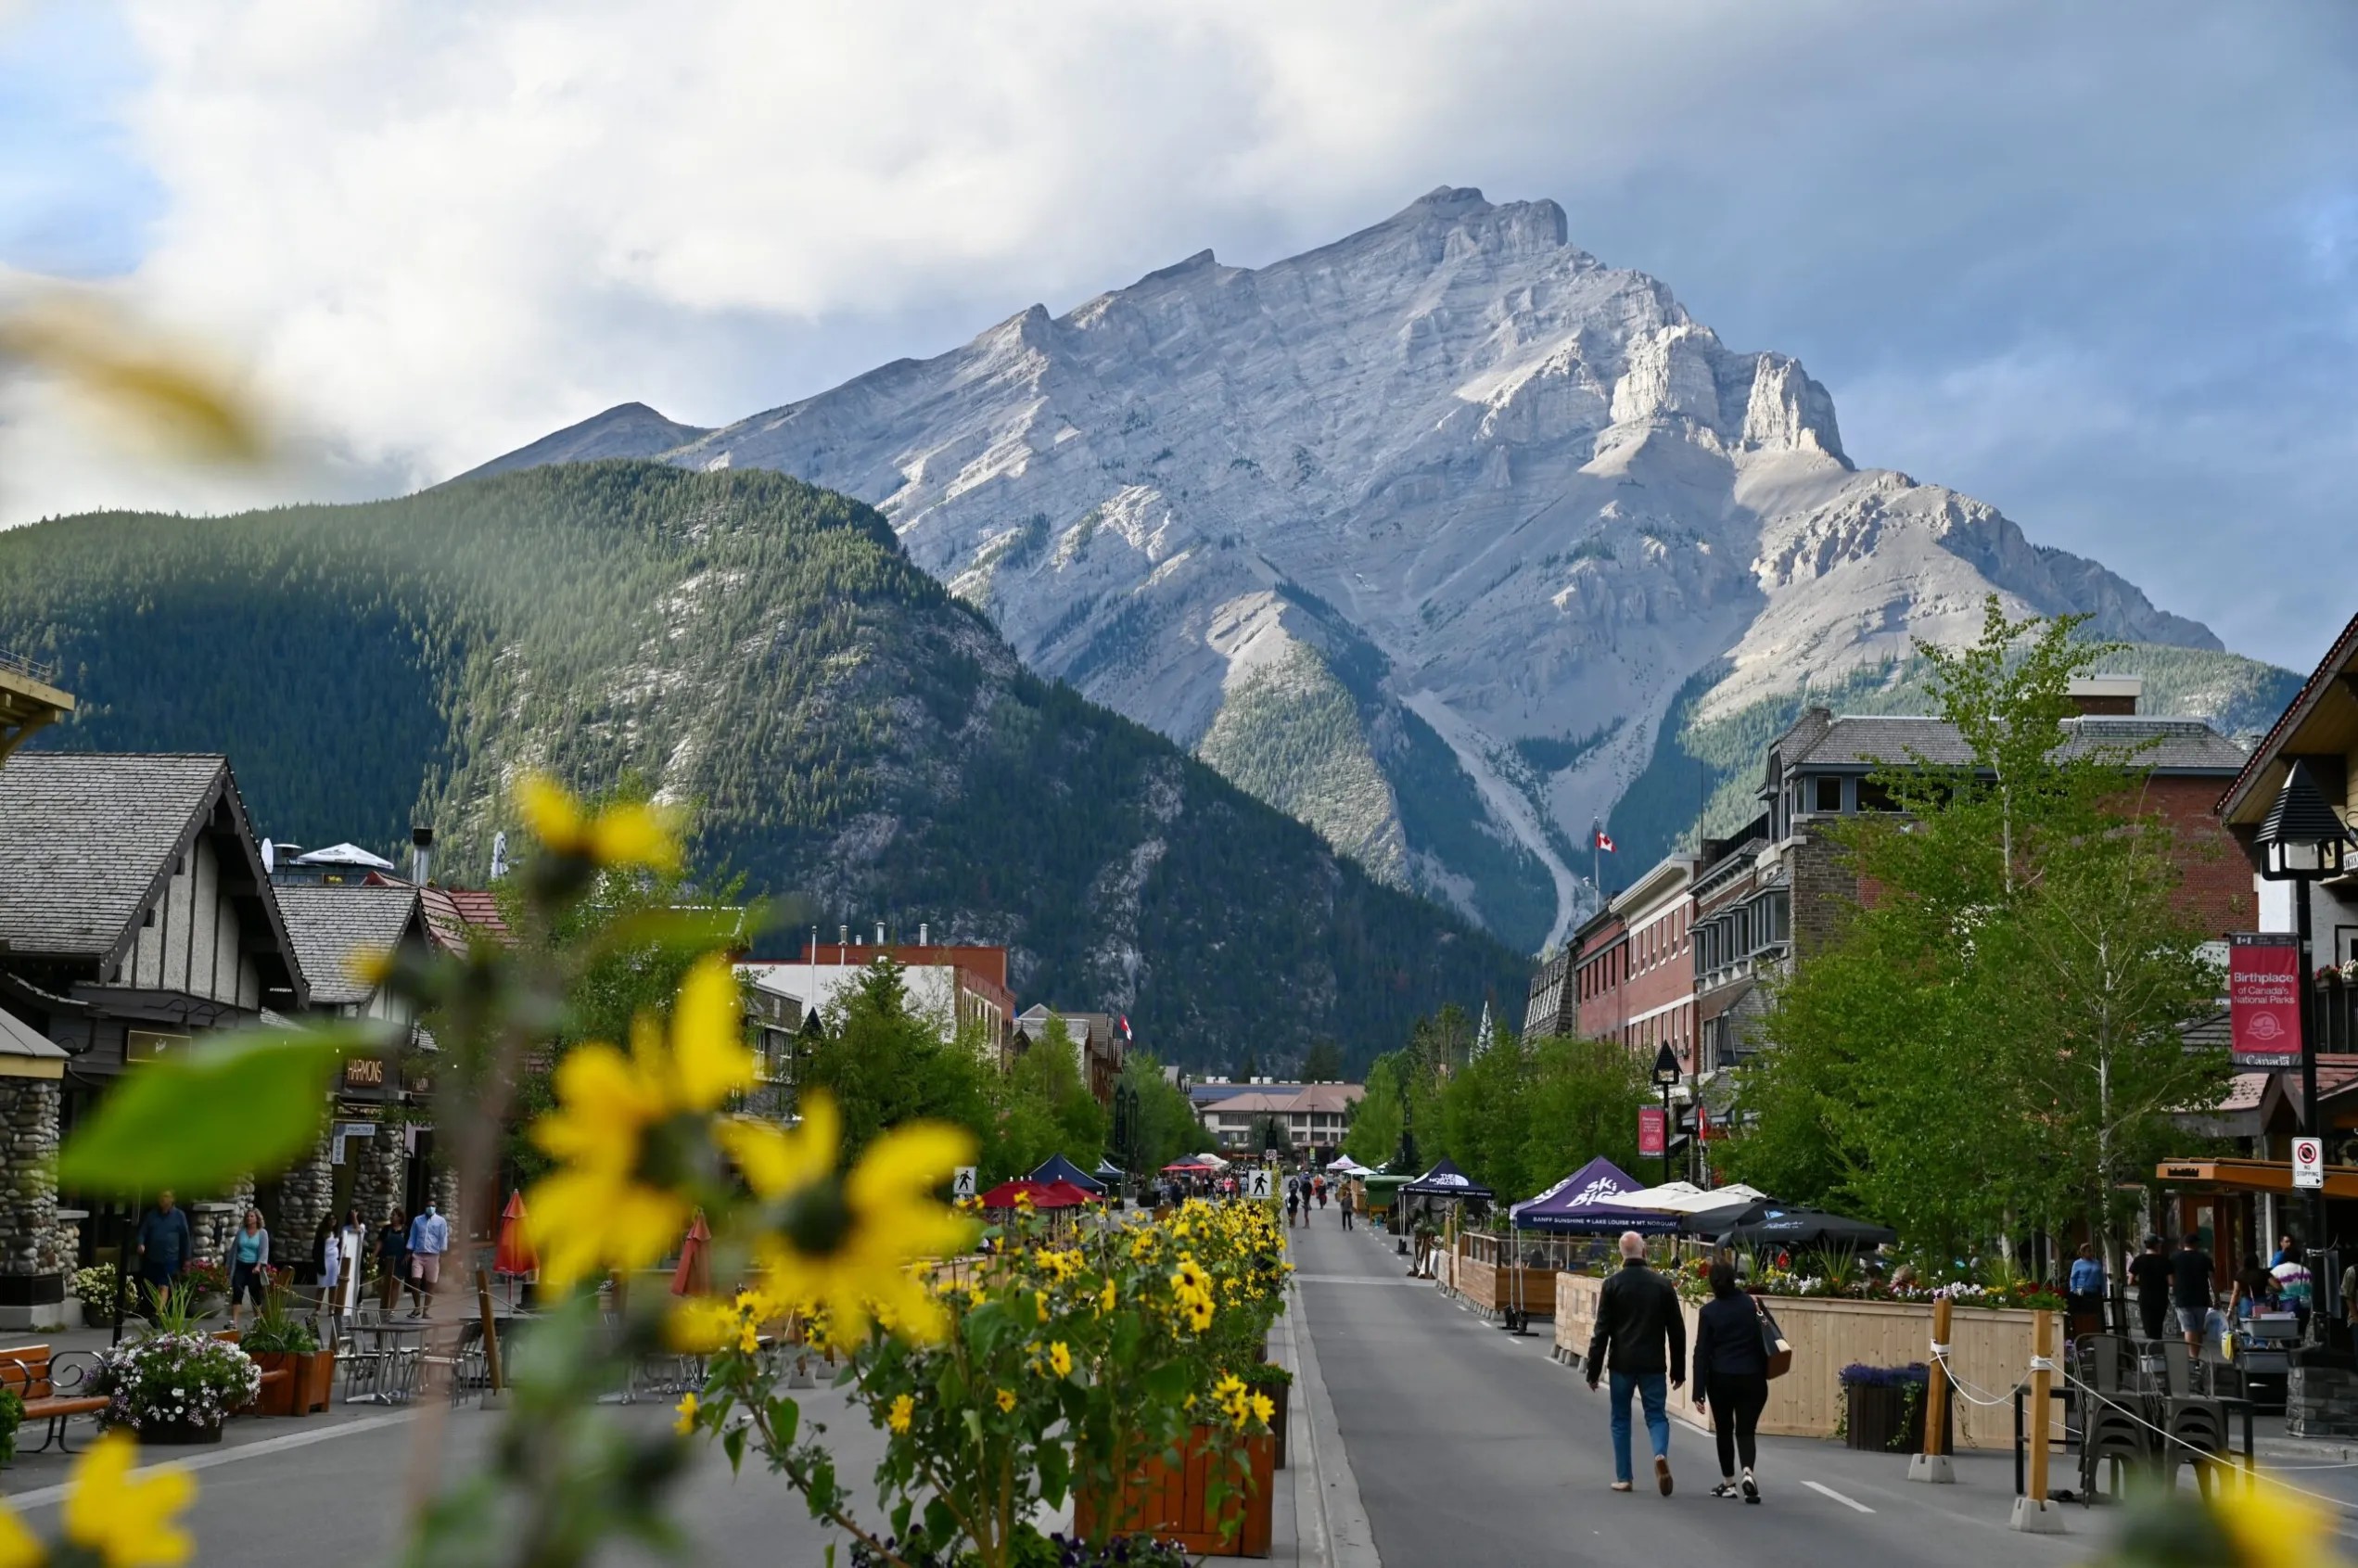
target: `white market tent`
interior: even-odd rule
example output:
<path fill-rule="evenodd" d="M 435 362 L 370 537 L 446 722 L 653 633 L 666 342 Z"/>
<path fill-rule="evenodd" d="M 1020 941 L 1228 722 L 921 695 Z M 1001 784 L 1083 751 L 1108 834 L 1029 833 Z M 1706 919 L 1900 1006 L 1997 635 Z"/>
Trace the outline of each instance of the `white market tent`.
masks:
<path fill-rule="evenodd" d="M 1687 1215 L 1708 1212 L 1764 1199 L 1765 1194 L 1740 1183 L 1705 1191 L 1687 1181 L 1676 1181 L 1660 1186 L 1597 1198 L 1597 1204 L 1647 1212 Z"/>

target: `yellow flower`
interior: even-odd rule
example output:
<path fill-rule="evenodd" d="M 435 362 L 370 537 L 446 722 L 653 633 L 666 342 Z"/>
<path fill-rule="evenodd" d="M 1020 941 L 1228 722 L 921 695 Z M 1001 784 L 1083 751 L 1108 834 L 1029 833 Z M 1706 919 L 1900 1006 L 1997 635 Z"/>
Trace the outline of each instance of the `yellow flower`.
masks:
<path fill-rule="evenodd" d="M 1049 1364 L 1059 1378 L 1069 1377 L 1073 1370 L 1073 1359 L 1065 1341 L 1052 1342 L 1048 1357 Z"/>
<path fill-rule="evenodd" d="M 1002 1413 L 1010 1412 L 1015 1408 L 1016 1396 L 1010 1389 L 999 1388 L 996 1394 L 996 1405 Z"/>
<path fill-rule="evenodd" d="M 1255 1393 L 1251 1396 L 1249 1402 L 1255 1418 L 1266 1427 L 1271 1423 L 1275 1409 L 1274 1402 L 1265 1394 Z"/>
<path fill-rule="evenodd" d="M 1194 1332 L 1200 1334 L 1210 1329 L 1214 1317 L 1214 1306 L 1206 1295 L 1193 1299 L 1187 1305 L 1184 1316 Z"/>
<path fill-rule="evenodd" d="M 534 1124 L 532 1137 L 561 1166 L 534 1186 L 527 1225 L 539 1250 L 543 1280 L 560 1291 L 602 1267 L 625 1270 L 647 1266 L 669 1251 L 687 1224 L 690 1207 L 680 1194 L 640 1179 L 648 1130 L 679 1113 L 707 1113 L 754 1080 L 754 1059 L 743 1042 L 734 977 L 725 959 L 711 954 L 694 966 L 675 1000 L 669 1042 L 654 1020 L 644 1015 L 633 1024 L 631 1054 L 601 1042 L 584 1043 L 565 1055 L 553 1077 L 559 1106 Z"/>
<path fill-rule="evenodd" d="M 926 1290 L 911 1265 L 962 1251 L 972 1240 L 973 1224 L 933 1198 L 933 1191 L 973 1156 L 974 1141 L 964 1130 L 940 1124 L 914 1123 L 892 1129 L 876 1140 L 848 1173 L 839 1169 L 840 1116 L 831 1097 L 816 1089 L 804 1096 L 802 1126 L 791 1131 L 746 1117 L 717 1123 L 713 1133 L 759 1199 L 771 1206 L 775 1229 L 757 1241 L 754 1252 L 771 1293 L 826 1312 L 837 1344 L 858 1344 L 875 1312 L 886 1313 L 910 1338 L 938 1340 L 947 1323 L 940 1302 Z"/>
<path fill-rule="evenodd" d="M 1041 1323 L 1047 1323 L 1051 1318 L 1047 1296 L 1043 1292 L 1035 1295 L 1038 1320 Z"/>
<path fill-rule="evenodd" d="M 1033 1198 L 1028 1190 L 1019 1190 L 1014 1195 L 1013 1206 L 1019 1211 L 1026 1213 L 1032 1212 L 1036 1205 Z"/>
<path fill-rule="evenodd" d="M 593 818 L 587 815 L 577 798 L 544 774 L 528 774 L 517 785 L 515 798 L 528 826 L 543 845 L 557 853 L 577 856 L 608 867 L 639 865 L 666 872 L 679 869 L 681 849 L 665 813 L 646 803 L 622 802 L 610 805 Z"/>
<path fill-rule="evenodd" d="M 1183 1295 L 1204 1294 L 1211 1289 L 1211 1278 L 1191 1256 L 1180 1259 L 1177 1269 L 1171 1277 L 1175 1289 Z"/>
<path fill-rule="evenodd" d="M 1231 1402 L 1244 1394 L 1246 1385 L 1232 1374 L 1224 1374 L 1216 1383 L 1213 1391 L 1215 1397 L 1224 1403 Z"/>
<path fill-rule="evenodd" d="M 699 1401 L 697 1395 L 692 1392 L 684 1395 L 676 1406 L 675 1432 L 683 1436 L 693 1433 L 696 1424 Z"/>
<path fill-rule="evenodd" d="M 1114 1311 L 1116 1301 L 1116 1288 L 1115 1280 L 1109 1277 L 1104 1281 L 1100 1294 L 1099 1307 L 1100 1316 Z"/>
<path fill-rule="evenodd" d="M 913 1399 L 909 1394 L 896 1395 L 890 1405 L 886 1424 L 894 1434 L 904 1434 L 909 1431 L 913 1414 Z"/>
<path fill-rule="evenodd" d="M 102 1437 L 77 1460 L 62 1511 L 66 1539 L 96 1557 L 108 1568 L 166 1568 L 188 1561 L 193 1549 L 191 1538 L 172 1520 L 194 1498 L 196 1487 L 192 1475 L 172 1468 L 133 1477 L 138 1447 L 132 1437 L 117 1432 Z M 0 1562 L 38 1562 L 42 1556 L 22 1557 L 22 1543 L 0 1535 Z"/>
<path fill-rule="evenodd" d="M 2330 1549 L 2332 1515 L 2302 1497 L 2272 1483 L 2251 1488 L 2231 1489 L 2214 1506 L 2217 1520 L 2234 1543 L 2237 1562 L 2245 1563 L 2339 1561 Z"/>

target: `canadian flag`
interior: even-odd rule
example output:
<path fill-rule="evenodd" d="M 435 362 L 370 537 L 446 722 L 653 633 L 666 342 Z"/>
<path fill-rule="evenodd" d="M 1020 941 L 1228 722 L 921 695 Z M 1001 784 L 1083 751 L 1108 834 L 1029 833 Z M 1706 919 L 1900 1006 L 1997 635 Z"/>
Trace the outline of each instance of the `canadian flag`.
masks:
<path fill-rule="evenodd" d="M 1606 832 L 1600 826 L 1595 831 L 1595 843 L 1597 848 L 1605 852 L 1614 852 L 1615 845 Z"/>

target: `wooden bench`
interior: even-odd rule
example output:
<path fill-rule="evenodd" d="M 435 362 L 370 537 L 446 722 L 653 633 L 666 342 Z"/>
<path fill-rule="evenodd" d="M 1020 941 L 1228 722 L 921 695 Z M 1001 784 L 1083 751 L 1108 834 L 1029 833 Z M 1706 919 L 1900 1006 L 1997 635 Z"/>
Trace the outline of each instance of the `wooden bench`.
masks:
<path fill-rule="evenodd" d="M 32 1452 L 45 1451 L 54 1443 L 63 1451 L 70 1452 L 67 1438 L 67 1421 L 74 1416 L 102 1412 L 110 1402 L 106 1396 L 73 1393 L 83 1383 L 85 1369 L 77 1363 L 70 1370 L 71 1375 L 60 1392 L 51 1347 L 46 1344 L 0 1348 L 0 1384 L 18 1394 L 23 1403 L 25 1421 L 45 1421 L 48 1430 L 43 1443 Z"/>

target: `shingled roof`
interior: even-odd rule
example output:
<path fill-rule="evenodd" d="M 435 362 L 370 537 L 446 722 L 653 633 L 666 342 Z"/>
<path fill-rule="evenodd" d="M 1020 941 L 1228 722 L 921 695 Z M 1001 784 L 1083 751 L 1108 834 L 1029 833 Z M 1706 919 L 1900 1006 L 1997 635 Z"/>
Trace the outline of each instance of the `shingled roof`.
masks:
<path fill-rule="evenodd" d="M 19 750 L 0 768 L 0 945 L 18 954 L 102 960 L 113 954 L 224 791 L 234 794 L 225 757 L 199 754 L 105 754 Z"/>
<path fill-rule="evenodd" d="M 366 1001 L 375 988 L 351 972 L 355 958 L 392 950 L 408 934 L 424 931 L 417 888 L 399 886 L 343 886 L 294 884 L 276 886 L 276 897 L 315 1005 L 352 1005 Z"/>
<path fill-rule="evenodd" d="M 1933 717 L 1842 715 L 1820 724 L 1799 723 L 1780 743 L 1783 769 L 1868 770 L 1880 764 L 1906 767 L 1918 758 L 1934 766 L 1963 766 L 1971 760 L 1970 750 L 1952 723 Z M 2236 775 L 2247 760 L 2241 748 L 2199 720 L 2134 716 L 2083 716 L 2065 720 L 2067 758 L 2103 749 L 2127 753 L 2131 767 L 2158 773 Z"/>

